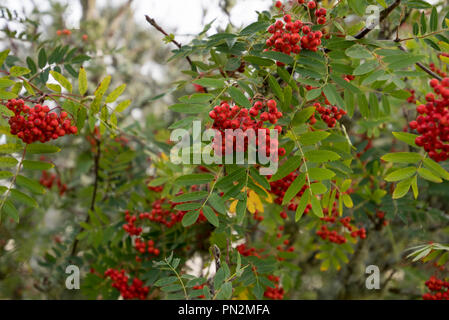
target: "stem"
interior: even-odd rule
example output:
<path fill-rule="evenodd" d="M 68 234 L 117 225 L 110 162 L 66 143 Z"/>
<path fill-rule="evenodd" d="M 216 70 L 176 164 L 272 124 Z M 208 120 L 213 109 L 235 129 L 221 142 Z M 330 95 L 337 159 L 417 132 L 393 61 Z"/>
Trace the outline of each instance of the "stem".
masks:
<path fill-rule="evenodd" d="M 172 267 L 170 263 L 165 259 L 165 263 L 166 262 L 168 266 L 171 270 L 176 276 L 179 282 L 180 282 L 184 292 L 184 297 L 185 295 L 186 300 L 189 300 L 189 297 L 188 297 L 186 288 L 182 280 L 182 279 L 177 271 Z"/>
<path fill-rule="evenodd" d="M 155 20 L 151 18 L 147 15 L 145 15 L 146 21 L 150 24 L 157 30 L 163 34 L 168 37 L 170 37 L 168 33 L 160 26 L 158 24 Z M 174 44 L 180 49 L 182 48 L 182 45 L 180 43 L 173 39 L 169 40 Z M 189 56 L 185 56 L 186 59 L 191 66 L 193 69 L 194 67 L 194 66 Z"/>
<path fill-rule="evenodd" d="M 101 145 L 99 140 L 95 139 L 97 146 L 97 152 L 94 159 L 94 175 L 95 173 L 94 187 L 89 210 L 94 211 L 99 179 L 99 164 L 101 153 Z M 73 256 L 76 254 L 77 248 L 79 241 L 77 237 L 80 233 L 84 231 L 84 227 L 81 227 L 80 231 L 78 232 L 72 247 L 71 255 Z M 88 223 L 90 219 L 90 214 L 88 214 L 85 220 L 85 223 Z"/>
<path fill-rule="evenodd" d="M 2 199 L 0 206 L 0 219 L 1 217 L 2 210 L 3 208 L 5 203 L 14 184 L 23 164 L 25 157 L 28 144 L 26 144 L 23 151 L 21 159 L 18 165 L 15 173 L 7 190 L 5 194 Z M 0 225 L 1 223 L 1 218 L 0 220 Z"/>

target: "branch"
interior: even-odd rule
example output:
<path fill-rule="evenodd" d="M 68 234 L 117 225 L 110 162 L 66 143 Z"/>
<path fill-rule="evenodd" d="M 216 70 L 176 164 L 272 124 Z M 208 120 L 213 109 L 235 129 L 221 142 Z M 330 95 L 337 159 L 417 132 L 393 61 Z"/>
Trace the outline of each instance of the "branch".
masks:
<path fill-rule="evenodd" d="M 379 24 L 388 17 L 391 12 L 398 7 L 401 2 L 401 0 L 396 0 L 395 2 L 381 12 L 379 19 Z M 375 28 L 370 28 L 366 27 L 361 30 L 354 36 L 356 39 L 360 39 L 364 38 L 367 34 L 373 30 Z"/>
<path fill-rule="evenodd" d="M 91 202 L 89 210 L 94 211 L 99 179 L 99 164 L 101 153 L 101 149 L 100 142 L 97 138 L 95 140 L 97 144 L 97 152 L 94 159 L 94 176 L 95 174 L 94 183 L 93 193 L 92 195 Z M 84 227 L 82 227 L 75 238 L 72 249 L 71 254 L 72 256 L 76 255 L 77 247 L 79 241 L 77 237 L 80 233 L 84 231 Z M 88 214 L 85 220 L 85 223 L 88 223 L 90 219 L 90 214 Z"/>
<path fill-rule="evenodd" d="M 419 62 L 417 62 L 416 65 L 417 66 L 434 78 L 438 79 L 440 82 L 442 79 L 442 77 L 437 74 L 421 63 Z M 408 51 L 403 45 L 399 45 L 399 49 L 405 52 L 409 52 Z M 398 42 L 397 39 L 396 42 Z"/>
<path fill-rule="evenodd" d="M 145 15 L 146 21 L 150 24 L 157 30 L 164 35 L 168 37 L 169 37 L 169 34 L 160 26 L 158 24 L 155 20 L 151 18 L 147 15 Z M 169 40 L 174 44 L 180 49 L 182 48 L 182 45 L 174 39 Z M 186 60 L 187 60 L 193 69 L 194 66 L 189 56 L 186 56 Z"/>

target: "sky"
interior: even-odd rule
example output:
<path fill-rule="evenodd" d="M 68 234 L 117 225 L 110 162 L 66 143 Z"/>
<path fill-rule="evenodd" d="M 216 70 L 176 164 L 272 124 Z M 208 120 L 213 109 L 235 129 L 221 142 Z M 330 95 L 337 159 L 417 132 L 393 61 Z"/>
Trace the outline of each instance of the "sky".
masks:
<path fill-rule="evenodd" d="M 226 27 L 228 20 L 228 16 L 218 7 L 219 0 L 134 0 L 132 6 L 134 8 L 135 18 L 139 23 L 146 24 L 144 16 L 146 14 L 155 19 L 167 32 L 174 33 L 177 37 L 185 35 L 196 34 L 202 31 L 205 24 L 216 19 L 211 29 L 212 33 L 218 27 Z M 272 3 L 272 0 L 235 0 L 236 4 L 231 11 L 231 22 L 237 27 L 251 23 L 257 19 L 256 11 L 262 11 L 268 9 Z M 67 28 L 77 28 L 79 20 L 81 16 L 81 8 L 79 1 L 67 0 L 59 0 L 60 3 L 69 3 L 71 15 L 67 19 Z M 9 8 L 18 10 L 20 12 L 24 8 L 31 8 L 32 0 L 0 0 L 1 4 L 5 5 Z M 98 6 L 103 6 L 108 3 L 112 3 L 118 5 L 125 3 L 127 0 L 97 0 Z M 41 9 L 49 8 L 49 1 L 41 0 L 34 0 L 39 4 Z M 205 8 L 207 9 L 205 17 L 202 12 Z"/>

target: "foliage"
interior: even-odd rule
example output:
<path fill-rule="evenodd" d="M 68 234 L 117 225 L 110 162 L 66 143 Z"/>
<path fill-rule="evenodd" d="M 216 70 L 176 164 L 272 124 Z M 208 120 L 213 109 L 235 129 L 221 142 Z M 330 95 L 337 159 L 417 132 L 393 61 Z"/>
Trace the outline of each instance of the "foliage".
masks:
<path fill-rule="evenodd" d="M 444 79 L 449 61 L 449 22 L 444 3 L 431 4 L 426 1 L 389 0 L 319 1 L 316 9 L 326 8 L 325 19 L 306 3 L 286 1 L 258 14 L 258 19 L 239 30 L 231 25 L 215 34 L 210 34 L 211 23 L 188 44 L 181 45 L 173 34 L 167 34 L 153 19 L 146 17 L 150 27 L 165 33 L 164 43 L 177 46 L 168 58 L 166 49 L 148 44 L 140 46 L 148 29 L 125 35 L 128 48 L 120 48 L 119 41 L 103 41 L 109 31 L 105 22 L 83 17 L 81 30 L 67 30 L 60 20 L 65 8 L 53 5 L 53 26 L 44 33 L 39 21 L 46 15 L 36 10 L 27 18 L 0 6 L 5 26 L 1 44 L 8 47 L 0 53 L 0 129 L 5 141 L 0 147 L 1 210 L 0 223 L 0 298 L 118 298 L 121 293 L 129 298 L 178 299 L 416 298 L 422 296 L 427 267 L 420 260 L 444 266 L 449 256 L 447 246 L 439 243 L 447 242 L 449 168 L 446 160 L 420 146 L 413 122 L 421 113 L 420 106 L 435 101 L 428 98 L 430 79 Z M 169 132 L 176 129 L 193 130 L 193 121 L 200 120 L 207 129 L 224 123 L 215 120 L 226 105 L 241 107 L 254 125 L 279 131 L 279 144 L 274 148 L 279 160 L 278 170 L 267 177 L 259 172 L 266 164 L 171 163 L 172 143 Z M 25 144 L 11 129 L 12 110 L 6 106 L 13 99 L 22 99 L 27 106 L 47 105 L 60 115 L 64 110 L 78 130 L 76 135 L 62 137 L 53 142 Z M 142 56 L 151 48 L 171 66 L 166 89 L 146 89 L 147 79 L 136 71 L 144 64 Z M 293 21 L 301 20 L 311 31 L 298 28 L 300 50 L 293 50 L 287 40 L 279 47 L 269 42 L 277 21 L 289 22 L 286 13 Z M 374 264 L 380 267 L 382 290 L 372 291 L 365 289 L 365 267 Z M 74 263 L 82 272 L 81 291 L 65 289 L 65 268 Z M 379 30 L 366 27 L 366 9 L 374 3 L 382 8 Z M 277 116 L 264 121 L 256 103 Z M 444 118 L 449 108 L 443 95 L 440 108 Z M 107 68 L 101 53 L 116 61 Z M 23 33 L 9 28 L 11 22 L 20 24 Z M 315 46 L 307 43 L 308 34 L 315 35 Z M 127 22 L 118 20 L 113 32 L 127 32 L 116 26 Z M 446 125 L 443 120 L 429 117 L 428 121 Z M 122 8 L 112 8 L 116 21 Z M 411 265 L 404 264 L 410 256 L 414 258 Z M 136 119 L 135 110 L 145 115 Z M 186 149 L 193 158 L 196 150 Z M 403 255 L 411 247 L 414 252 Z"/>

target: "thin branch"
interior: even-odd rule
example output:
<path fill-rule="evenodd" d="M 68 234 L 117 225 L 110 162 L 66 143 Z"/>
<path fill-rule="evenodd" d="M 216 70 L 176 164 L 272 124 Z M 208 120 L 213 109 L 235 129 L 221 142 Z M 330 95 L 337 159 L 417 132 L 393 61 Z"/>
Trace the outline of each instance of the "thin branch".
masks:
<path fill-rule="evenodd" d="M 89 209 L 90 211 L 94 211 L 97 192 L 99 179 L 99 163 L 101 155 L 101 149 L 100 140 L 96 139 L 95 139 L 97 146 L 97 152 L 94 159 L 94 174 L 95 176 L 94 181 L 93 192 L 91 200 L 90 208 Z M 84 231 L 84 227 L 82 227 L 75 238 L 72 249 L 71 254 L 72 256 L 76 255 L 77 248 L 79 241 L 77 237 L 80 233 Z M 90 214 L 88 214 L 85 220 L 85 223 L 88 223 L 90 219 Z"/>
<path fill-rule="evenodd" d="M 153 26 L 153 27 L 164 35 L 168 37 L 169 37 L 169 35 L 155 20 L 151 18 L 147 15 L 145 15 L 146 21 Z M 182 45 L 174 39 L 169 40 L 174 44 L 180 49 L 182 48 Z M 193 68 L 194 66 L 189 56 L 185 56 L 186 59 Z"/>
<path fill-rule="evenodd" d="M 419 62 L 417 62 L 416 65 L 417 66 L 434 78 L 438 79 L 440 82 L 442 79 L 442 77 L 437 74 L 421 63 Z M 399 49 L 405 52 L 409 52 L 408 51 L 403 45 L 399 45 Z M 397 40 L 396 42 L 398 42 Z"/>
<path fill-rule="evenodd" d="M 380 13 L 379 22 L 379 24 L 388 17 L 391 12 L 398 7 L 401 2 L 401 0 L 396 0 L 395 2 L 385 9 Z M 361 39 L 365 37 L 368 33 L 372 31 L 375 28 L 371 28 L 365 27 L 357 33 L 354 37 L 357 39 Z"/>

